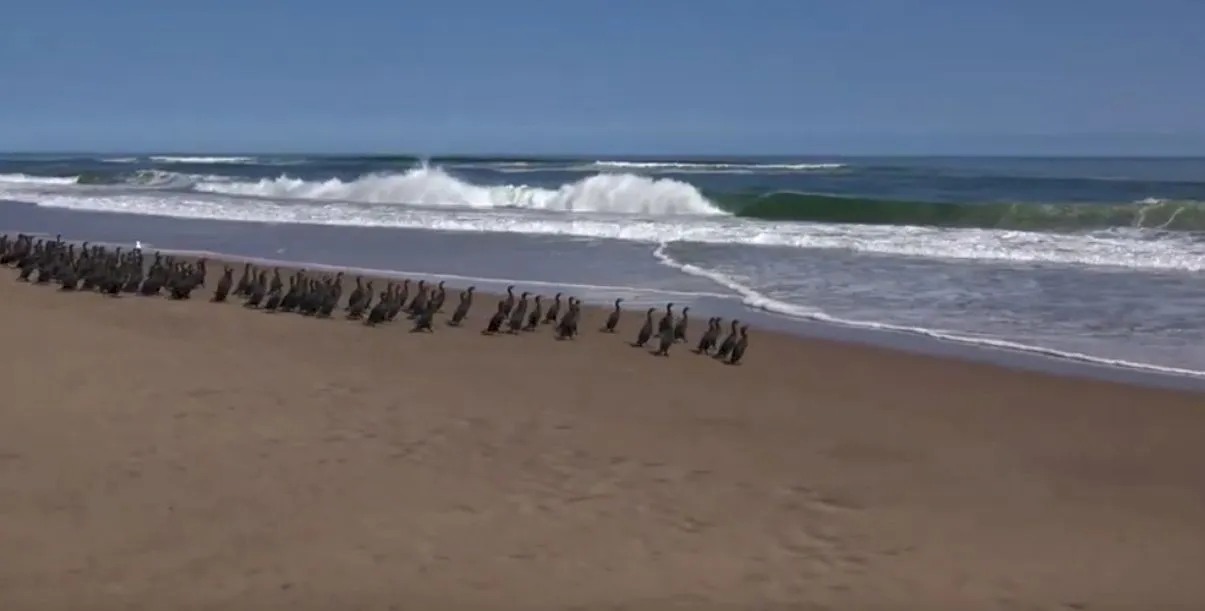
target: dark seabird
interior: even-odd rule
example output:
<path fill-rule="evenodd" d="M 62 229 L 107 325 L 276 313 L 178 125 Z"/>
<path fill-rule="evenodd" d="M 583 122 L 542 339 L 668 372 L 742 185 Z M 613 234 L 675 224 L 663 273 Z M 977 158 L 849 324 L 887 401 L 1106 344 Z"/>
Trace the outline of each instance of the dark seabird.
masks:
<path fill-rule="evenodd" d="M 310 277 L 305 280 L 302 292 L 297 307 L 296 311 L 303 316 L 314 316 L 317 312 L 322 303 L 323 295 L 321 282 L 316 278 Z"/>
<path fill-rule="evenodd" d="M 658 334 L 668 328 L 672 330 L 674 323 L 674 315 L 672 310 L 674 305 L 672 302 L 666 305 L 665 312 L 658 323 L 657 328 Z"/>
<path fill-rule="evenodd" d="M 194 286 L 194 290 L 199 287 L 204 287 L 207 279 L 207 263 L 209 262 L 204 257 L 197 259 L 193 274 L 192 281 Z"/>
<path fill-rule="evenodd" d="M 409 318 L 415 318 L 426 310 L 428 302 L 430 298 L 430 289 L 424 280 L 420 280 L 417 285 L 416 294 L 414 298 L 406 309 Z"/>
<path fill-rule="evenodd" d="M 390 281 L 388 289 L 390 296 L 390 302 L 387 309 L 386 316 L 386 321 L 390 322 L 396 319 L 397 315 L 399 315 L 405 304 L 401 285 Z"/>
<path fill-rule="evenodd" d="M 649 340 L 652 336 L 654 328 L 653 316 L 656 311 L 656 308 L 649 308 L 646 312 L 646 318 L 644 323 L 638 332 L 636 339 L 632 344 L 633 347 L 643 347 Z"/>
<path fill-rule="evenodd" d="M 283 300 L 283 286 L 280 287 L 270 288 L 263 306 L 263 309 L 268 312 L 276 312 L 280 304 Z"/>
<path fill-rule="evenodd" d="M 718 359 L 723 359 L 727 357 L 736 344 L 739 333 L 738 329 L 739 321 L 735 319 L 731 322 L 729 335 L 722 342 L 714 356 Z"/>
<path fill-rule="evenodd" d="M 33 279 L 35 284 L 43 285 L 49 283 L 53 274 L 53 253 L 47 251 L 39 260 L 36 265 L 37 276 Z"/>
<path fill-rule="evenodd" d="M 515 334 L 522 328 L 527 310 L 529 293 L 524 291 L 511 311 L 508 324 L 508 333 Z"/>
<path fill-rule="evenodd" d="M 690 310 L 689 306 L 683 309 L 680 317 L 673 329 L 673 338 L 675 342 L 679 341 L 683 342 L 687 341 L 688 319 L 688 314 Z"/>
<path fill-rule="evenodd" d="M 343 279 L 342 272 L 338 272 L 333 278 L 328 278 L 322 285 L 323 289 L 318 297 L 316 315 L 319 318 L 330 318 L 337 308 L 342 296 L 343 288 Z"/>
<path fill-rule="evenodd" d="M 67 261 L 60 270 L 59 275 L 59 280 L 62 291 L 76 291 L 80 279 L 75 266 L 73 262 Z"/>
<path fill-rule="evenodd" d="M 557 325 L 557 334 L 556 339 L 560 340 L 571 339 L 577 337 L 580 315 L 580 300 L 570 296 L 568 300 L 567 310 L 565 314 Z"/>
<path fill-rule="evenodd" d="M 721 331 L 721 317 L 713 317 L 708 320 L 708 329 L 701 337 L 695 350 L 695 354 L 707 354 L 715 346 Z"/>
<path fill-rule="evenodd" d="M 614 302 L 614 309 L 609 315 L 601 331 L 607 333 L 615 333 L 622 314 L 621 303 L 625 300 L 622 298 L 617 298 Z"/>
<path fill-rule="evenodd" d="M 102 291 L 105 295 L 113 297 L 119 297 L 124 283 L 120 268 L 115 265 L 109 272 L 102 287 Z"/>
<path fill-rule="evenodd" d="M 661 330 L 659 334 L 659 344 L 657 349 L 652 354 L 656 356 L 660 356 L 669 357 L 669 350 L 675 342 L 673 327 L 668 327 Z"/>
<path fill-rule="evenodd" d="M 543 322 L 545 324 L 551 324 L 556 322 L 559 317 L 561 306 L 562 296 L 562 292 L 557 292 L 554 296 L 553 302 L 545 316 Z"/>
<path fill-rule="evenodd" d="M 280 269 L 277 267 L 273 269 L 273 273 L 269 288 L 269 293 L 279 293 L 283 291 L 284 283 L 280 273 Z"/>
<path fill-rule="evenodd" d="M 350 311 L 352 305 L 361 301 L 365 294 L 365 289 L 363 285 L 363 281 L 362 276 L 358 275 L 354 278 L 355 286 L 350 294 L 345 311 Z"/>
<path fill-rule="evenodd" d="M 20 259 L 18 266 L 19 272 L 18 281 L 28 282 L 32 274 L 36 268 L 36 260 L 32 254 L 29 254 Z"/>
<path fill-rule="evenodd" d="M 160 292 L 165 284 L 168 271 L 160 262 L 156 261 L 152 265 L 150 269 L 138 290 L 138 294 L 142 296 L 157 296 Z M 98 275 L 99 271 L 99 264 L 85 281 L 86 285 L 93 286 L 99 284 L 101 279 Z"/>
<path fill-rule="evenodd" d="M 258 308 L 266 295 L 267 287 L 267 282 L 266 273 L 261 271 L 256 276 L 249 286 L 249 290 L 244 306 L 250 308 Z"/>
<path fill-rule="evenodd" d="M 426 308 L 415 317 L 415 323 L 410 332 L 425 332 L 434 333 L 433 323 L 437 311 L 437 307 L 434 301 L 429 301 Z"/>
<path fill-rule="evenodd" d="M 469 312 L 472 305 L 475 286 L 469 286 L 466 290 L 461 292 L 459 302 L 457 307 L 448 323 L 451 326 L 460 326 Z"/>
<path fill-rule="evenodd" d="M 245 296 L 249 295 L 251 291 L 251 287 L 254 277 L 254 269 L 251 263 L 245 263 L 242 273 L 234 291 L 236 296 Z"/>
<path fill-rule="evenodd" d="M 191 298 L 191 293 L 202 284 L 203 281 L 196 267 L 191 265 L 183 265 L 180 269 L 178 278 L 173 291 L 172 298 L 180 300 L 186 300 Z M 125 281 L 124 274 L 121 281 L 124 287 Z"/>
<path fill-rule="evenodd" d="M 122 289 L 123 293 L 137 294 L 144 279 L 143 266 L 143 258 L 141 250 L 136 250 L 133 254 L 136 259 L 132 261 L 124 282 Z"/>
<path fill-rule="evenodd" d="M 233 286 L 233 268 L 227 264 L 224 268 L 223 275 L 219 281 L 212 298 L 212 302 L 225 302 Z"/>
<path fill-rule="evenodd" d="M 373 287 L 373 283 L 371 280 L 366 283 L 366 288 L 356 301 L 349 301 L 347 308 L 347 318 L 351 320 L 357 320 L 361 318 L 365 311 L 369 309 L 373 295 L 372 291 Z"/>
<path fill-rule="evenodd" d="M 388 291 L 382 291 L 378 302 L 371 308 L 365 321 L 366 326 L 374 326 L 384 322 L 387 317 L 390 305 L 390 296 Z"/>
<path fill-rule="evenodd" d="M 534 299 L 534 304 L 533 308 L 527 317 L 527 322 L 523 327 L 523 331 L 535 331 L 540 323 L 542 319 L 543 308 L 542 303 L 542 296 L 536 295 Z"/>
<path fill-rule="evenodd" d="M 396 301 L 398 302 L 397 311 L 391 313 L 391 319 L 395 318 L 408 304 L 410 292 L 411 281 L 407 278 L 402 281 L 400 292 L 396 297 Z"/>
<path fill-rule="evenodd" d="M 738 365 L 743 357 L 748 345 L 748 325 L 743 325 L 740 329 L 740 338 L 732 348 L 727 364 L 732 365 Z"/>
<path fill-rule="evenodd" d="M 508 315 L 513 308 L 515 304 L 514 285 L 510 285 L 506 287 L 506 296 L 501 303 Z"/>
<path fill-rule="evenodd" d="M 445 281 L 440 281 L 432 292 L 432 296 L 430 300 L 430 307 L 433 307 L 435 312 L 437 313 L 442 310 L 443 305 L 446 299 Z"/>
<path fill-rule="evenodd" d="M 496 312 L 491 318 L 488 323 L 487 328 L 481 333 L 488 335 L 497 334 L 506 320 L 508 312 L 504 300 L 498 303 Z"/>
<path fill-rule="evenodd" d="M 288 283 L 289 287 L 288 290 L 282 299 L 277 311 L 287 313 L 292 312 L 297 306 L 300 295 L 300 283 L 298 279 L 302 277 L 302 271 L 290 276 Z"/>

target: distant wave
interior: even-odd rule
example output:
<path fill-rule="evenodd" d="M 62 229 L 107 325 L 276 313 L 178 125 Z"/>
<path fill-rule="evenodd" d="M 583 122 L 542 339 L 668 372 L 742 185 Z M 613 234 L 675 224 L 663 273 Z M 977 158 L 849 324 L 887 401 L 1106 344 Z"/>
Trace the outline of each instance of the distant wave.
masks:
<path fill-rule="evenodd" d="M 1150 198 L 1131 203 L 1113 204 L 1066 203 L 958 203 L 902 201 L 787 192 L 765 194 L 729 195 L 716 197 L 720 207 L 741 217 L 780 221 L 977 228 L 996 229 L 1059 230 L 1126 228 L 1197 231 L 1205 230 L 1205 202 L 1190 200 L 1169 200 Z"/>
<path fill-rule="evenodd" d="M 85 172 L 76 177 L 76 183 L 82 185 L 106 185 L 166 189 L 190 189 L 199 183 L 206 182 L 218 183 L 232 181 L 231 177 L 207 174 L 188 174 L 155 169 L 143 169 L 125 172 Z"/>
<path fill-rule="evenodd" d="M 210 164 L 245 164 L 257 162 L 255 157 L 237 156 L 150 156 L 149 158 L 152 162 L 163 163 L 195 164 L 199 165 Z"/>
<path fill-rule="evenodd" d="M 21 185 L 66 185 L 76 183 L 78 177 L 70 176 L 66 177 L 52 176 L 37 176 L 20 173 L 13 173 L 11 174 L 0 174 L 0 183 L 7 183 Z"/>
<path fill-rule="evenodd" d="M 326 156 L 308 157 L 286 156 L 184 156 L 155 155 L 146 157 L 128 156 L 99 158 L 100 162 L 118 164 L 148 163 L 153 164 L 227 165 L 328 165 L 333 167 L 364 166 L 394 166 L 431 164 L 515 173 L 546 171 L 590 172 L 621 171 L 648 173 L 677 173 L 690 174 L 713 173 L 782 173 L 831 171 L 847 167 L 842 163 L 766 162 L 707 160 L 596 160 L 592 161 L 557 158 L 511 158 L 456 156 L 439 156 L 435 157 L 370 155 L 366 156 Z"/>
<path fill-rule="evenodd" d="M 762 172 L 811 172 L 842 169 L 847 164 L 837 163 L 774 163 L 722 162 L 650 161 L 595 161 L 585 166 L 591 169 L 604 170 L 647 171 L 661 171 L 691 173 Z"/>

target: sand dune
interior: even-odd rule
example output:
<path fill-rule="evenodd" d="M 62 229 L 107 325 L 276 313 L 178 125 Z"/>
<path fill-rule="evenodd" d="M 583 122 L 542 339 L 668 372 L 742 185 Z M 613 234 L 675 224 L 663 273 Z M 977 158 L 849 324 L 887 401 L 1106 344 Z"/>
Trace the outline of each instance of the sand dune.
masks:
<path fill-rule="evenodd" d="M 205 302 L 76 294 L 15 282 L 7 269 L 0 276 L 0 336 L 7 357 L 0 376 L 0 609 L 904 609 L 1092 609 L 1205 608 L 1205 445 L 1205 399 L 1197 395 L 1064 378 L 857 346 L 759 333 L 755 328 L 745 365 L 728 367 L 678 348 L 670 358 L 654 358 L 627 345 L 638 323 L 630 313 L 619 337 L 594 332 L 606 313 L 590 310 L 578 341 L 554 342 L 548 330 L 517 336 L 482 337 L 490 298 L 480 298 L 466 328 L 410 335 L 400 323 L 377 329 L 346 321 L 269 314 Z"/>

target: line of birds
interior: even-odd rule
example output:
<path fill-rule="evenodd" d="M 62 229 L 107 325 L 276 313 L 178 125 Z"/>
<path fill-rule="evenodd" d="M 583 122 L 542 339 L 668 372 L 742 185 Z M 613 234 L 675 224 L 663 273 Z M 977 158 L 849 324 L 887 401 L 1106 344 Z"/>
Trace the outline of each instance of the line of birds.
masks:
<path fill-rule="evenodd" d="M 377 291 L 373 281 L 356 276 L 353 287 L 344 303 L 344 272 L 322 273 L 300 269 L 284 277 L 279 268 L 261 268 L 246 262 L 236 282 L 234 266 L 225 265 L 210 300 L 219 304 L 235 297 L 243 299 L 244 307 L 272 312 L 293 313 L 322 318 L 332 318 L 342 302 L 346 318 L 372 326 L 391 322 L 404 313 L 413 323 L 412 332 L 434 332 L 434 320 L 445 304 L 447 292 L 442 281 L 434 285 L 421 280 L 388 281 L 384 290 Z M 165 295 L 172 300 L 190 299 L 193 292 L 206 285 L 207 262 L 204 258 L 188 261 L 154 252 L 148 267 L 142 249 L 111 248 L 84 243 L 78 246 L 57 236 L 53 240 L 20 234 L 14 238 L 4 234 L 0 236 L 0 265 L 16 267 L 19 280 L 43 285 L 55 283 L 64 291 L 93 291 L 117 297 L 124 293 L 145 296 Z M 544 296 L 523 292 L 517 297 L 511 284 L 484 329 L 483 335 L 514 334 L 536 331 L 541 325 L 551 325 L 558 340 L 574 339 L 579 333 L 581 300 L 558 292 L 545 310 Z M 645 347 L 656 335 L 658 342 L 653 354 L 667 357 L 674 344 L 688 341 L 689 306 L 676 316 L 670 302 L 658 320 L 655 316 L 658 308 L 648 308 L 632 347 Z M 733 365 L 741 363 L 748 346 L 748 326 L 732 319 L 725 337 L 722 317 L 712 317 L 693 351 Z M 458 304 L 445 324 L 452 327 L 463 326 L 473 304 L 474 285 L 460 292 Z M 604 333 L 617 333 L 623 312 L 623 298 L 618 298 L 600 330 Z"/>

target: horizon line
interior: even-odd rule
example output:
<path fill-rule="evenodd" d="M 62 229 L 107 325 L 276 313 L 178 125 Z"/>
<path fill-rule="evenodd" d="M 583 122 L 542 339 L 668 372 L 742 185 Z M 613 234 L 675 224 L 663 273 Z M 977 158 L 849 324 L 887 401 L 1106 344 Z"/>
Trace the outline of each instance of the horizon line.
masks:
<path fill-rule="evenodd" d="M 603 161 L 648 160 L 711 161 L 749 159 L 872 159 L 909 158 L 938 159 L 942 158 L 1027 159 L 1205 159 L 1205 152 L 1193 154 L 1175 153 L 1068 153 L 1046 152 L 1029 154 L 1025 153 L 764 153 L 683 152 L 679 153 L 601 153 L 579 152 L 552 153 L 458 152 L 425 153 L 380 151 L 332 152 L 267 150 L 48 150 L 0 150 L 0 156 L 41 156 L 52 155 L 85 156 L 106 155 L 140 157 L 197 157 L 201 156 L 222 157 L 257 156 L 347 158 L 374 158 L 446 159 L 451 158 L 523 160 L 599 160 Z"/>

